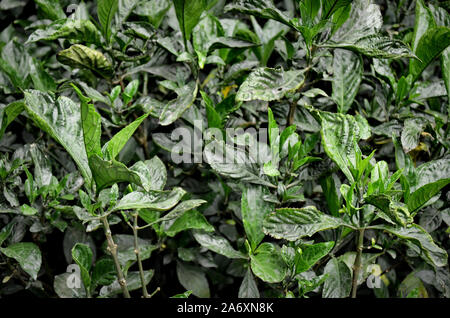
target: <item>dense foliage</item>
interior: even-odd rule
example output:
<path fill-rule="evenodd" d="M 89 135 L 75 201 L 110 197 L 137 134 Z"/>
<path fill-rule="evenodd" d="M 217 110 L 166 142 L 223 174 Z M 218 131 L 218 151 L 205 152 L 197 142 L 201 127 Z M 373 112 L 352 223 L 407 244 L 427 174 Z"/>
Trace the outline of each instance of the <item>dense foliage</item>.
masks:
<path fill-rule="evenodd" d="M 0 17 L 4 24 L 0 37 L 0 296 L 75 297 L 356 297 L 450 297 L 448 254 L 450 247 L 450 145 L 448 117 L 450 110 L 450 1 L 400 0 L 226 0 L 104 0 L 80 2 L 67 0 L 0 1 Z"/>

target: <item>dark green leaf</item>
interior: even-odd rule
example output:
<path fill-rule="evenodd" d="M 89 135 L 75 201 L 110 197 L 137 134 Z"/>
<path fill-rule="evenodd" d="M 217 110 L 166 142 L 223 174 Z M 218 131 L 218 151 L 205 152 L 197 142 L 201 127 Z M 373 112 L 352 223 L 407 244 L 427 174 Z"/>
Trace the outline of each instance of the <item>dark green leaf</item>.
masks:
<path fill-rule="evenodd" d="M 235 250 L 227 240 L 221 236 L 210 233 L 198 231 L 193 231 L 193 235 L 197 242 L 202 246 L 208 249 L 217 253 L 225 256 L 232 259 L 247 259 L 246 255 L 241 252 Z"/>
<path fill-rule="evenodd" d="M 80 44 L 76 44 L 65 50 L 59 52 L 57 56 L 58 61 L 66 65 L 70 66 L 74 68 L 82 68 L 90 70 L 106 78 L 110 78 L 113 74 L 114 71 L 111 62 L 100 52 Z"/>
<path fill-rule="evenodd" d="M 285 71 L 281 68 L 277 69 L 271 68 L 259 68 L 251 73 L 240 87 L 236 97 L 236 101 L 243 101 L 260 100 L 269 101 L 278 100 L 284 97 L 289 92 L 297 90 L 304 82 L 304 70 L 297 70 Z"/>
<path fill-rule="evenodd" d="M 349 296 L 351 291 L 352 283 L 352 273 L 350 269 L 344 262 L 336 258 L 332 258 L 325 267 L 324 272 L 328 277 L 325 281 L 323 289 L 322 296 L 326 298 L 345 298 Z"/>
<path fill-rule="evenodd" d="M 295 241 L 305 236 L 311 236 L 317 232 L 329 229 L 333 229 L 342 226 L 346 226 L 352 228 L 352 226 L 346 223 L 341 219 L 327 215 L 319 211 L 313 206 L 298 209 L 290 208 L 280 208 L 266 217 L 263 224 L 263 228 L 265 233 L 277 239 L 285 239 L 291 241 Z"/>
<path fill-rule="evenodd" d="M 42 260 L 41 252 L 39 248 L 36 244 L 32 243 L 19 242 L 8 246 L 4 248 L 0 248 L 0 252 L 7 256 L 16 260 L 20 265 L 22 269 L 26 272 L 35 280 L 37 279 L 37 275 L 39 271 L 41 266 Z"/>

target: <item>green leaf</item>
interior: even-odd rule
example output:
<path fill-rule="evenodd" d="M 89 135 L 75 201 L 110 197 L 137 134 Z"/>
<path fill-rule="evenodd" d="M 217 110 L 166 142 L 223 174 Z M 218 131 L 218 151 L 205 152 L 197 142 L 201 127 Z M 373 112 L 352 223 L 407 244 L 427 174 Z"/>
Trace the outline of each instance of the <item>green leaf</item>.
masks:
<path fill-rule="evenodd" d="M 115 135 L 102 147 L 102 151 L 105 157 L 109 159 L 115 159 L 121 150 L 132 136 L 136 130 L 142 122 L 150 114 L 148 113 L 141 116 L 121 130 Z"/>
<path fill-rule="evenodd" d="M 352 3 L 352 0 L 321 0 L 322 6 L 322 19 L 327 19 L 331 17 L 337 10 L 348 5 Z M 314 1 L 315 2 L 320 2 L 318 1 Z M 313 1 L 309 1 L 309 2 L 313 2 Z"/>
<path fill-rule="evenodd" d="M 320 178 L 319 181 L 326 199 L 328 208 L 332 215 L 335 216 L 339 216 L 339 210 L 341 207 L 341 203 L 342 201 L 338 194 L 338 192 L 336 188 L 335 180 L 334 180 L 332 175 L 328 175 L 328 176 Z"/>
<path fill-rule="evenodd" d="M 350 50 L 370 57 L 379 58 L 386 58 L 393 59 L 409 57 L 416 57 L 405 43 L 399 40 L 388 38 L 390 37 L 374 34 L 357 39 L 352 42 L 348 41 L 336 42 L 328 42 L 323 46 Z"/>
<path fill-rule="evenodd" d="M 30 81 L 29 74 L 30 76 L 30 67 L 32 62 L 32 58 L 26 51 L 25 47 L 21 44 L 15 40 L 11 40 L 5 45 L 1 48 L 0 67 L 0 71 L 9 78 L 12 85 L 17 89 L 24 89 L 29 87 Z"/>
<path fill-rule="evenodd" d="M 298 276 L 297 277 L 299 289 L 299 296 L 301 297 L 307 294 L 308 293 L 313 291 L 325 282 L 328 277 L 328 273 L 323 275 L 317 276 L 312 278 L 304 279 Z"/>
<path fill-rule="evenodd" d="M 263 230 L 262 224 L 264 219 L 273 209 L 273 204 L 263 200 L 263 196 L 270 194 L 263 186 L 246 186 L 242 194 L 241 206 L 242 220 L 246 234 L 252 248 L 255 249 L 265 236 Z"/>
<path fill-rule="evenodd" d="M 260 294 L 255 280 L 253 275 L 250 269 L 247 269 L 246 273 L 242 282 L 239 289 L 238 296 L 240 298 L 260 298 Z"/>
<path fill-rule="evenodd" d="M 100 156 L 102 155 L 101 148 L 101 116 L 96 110 L 93 104 L 87 104 L 91 100 L 84 96 L 78 88 L 74 84 L 72 86 L 75 90 L 81 101 L 81 114 L 83 133 L 84 142 L 86 153 L 89 159 L 94 154 Z"/>
<path fill-rule="evenodd" d="M 195 208 L 207 202 L 207 201 L 202 200 L 198 199 L 193 199 L 195 200 L 187 200 L 180 203 L 168 213 L 162 217 L 154 221 L 153 219 L 146 219 L 144 216 L 143 210 L 139 210 L 139 215 L 148 223 L 158 223 L 168 221 L 179 218 L 181 216 L 186 212 Z"/>
<path fill-rule="evenodd" d="M 44 13 L 45 17 L 50 19 L 52 20 L 56 20 L 66 18 L 66 16 L 59 1 L 60 0 L 34 0 L 34 1 L 38 6 L 40 10 Z"/>
<path fill-rule="evenodd" d="M 277 246 L 271 243 L 262 243 L 255 252 L 256 253 L 250 255 L 251 262 L 250 262 L 253 273 L 258 277 L 264 281 L 270 283 L 277 283 L 282 281 L 285 277 L 287 273 L 287 267 L 285 263 Z"/>
<path fill-rule="evenodd" d="M 189 298 L 189 297 L 192 293 L 192 291 L 190 290 L 188 291 L 187 291 L 183 293 L 177 294 L 173 296 L 169 297 L 172 298 Z"/>
<path fill-rule="evenodd" d="M 271 0 L 237 0 L 229 4 L 224 8 L 225 12 L 232 11 L 238 11 L 245 14 L 253 15 L 260 18 L 271 19 L 275 20 L 295 29 L 295 25 L 288 16 L 287 16 L 281 11 L 277 9 Z"/>
<path fill-rule="evenodd" d="M 111 36 L 111 24 L 115 14 L 118 9 L 118 0 L 97 0 L 97 15 L 102 27 L 102 31 L 108 43 L 109 43 Z"/>
<path fill-rule="evenodd" d="M 442 179 L 432 183 L 427 184 L 421 187 L 412 193 L 410 195 L 407 202 L 408 210 L 412 213 L 419 209 L 427 202 L 433 197 L 441 190 L 450 183 L 450 178 L 445 178 L 447 179 Z"/>
<path fill-rule="evenodd" d="M 17 222 L 11 221 L 13 222 L 10 222 L 1 229 L 0 234 L 0 246 L 6 241 L 11 234 L 13 230 L 16 223 Z"/>
<path fill-rule="evenodd" d="M 101 190 L 108 186 L 121 182 L 128 182 L 136 184 L 142 186 L 141 178 L 139 174 L 127 168 L 123 163 L 113 160 L 107 160 L 103 159 L 94 153 L 89 159 L 89 164 L 92 172 L 93 178 L 97 186 L 97 191 Z"/>
<path fill-rule="evenodd" d="M 5 107 L 0 109 L 0 139 L 1 139 L 7 128 L 9 124 L 11 124 L 17 116 L 21 114 L 25 107 L 23 100 L 19 100 L 11 103 L 6 106 Z"/>
<path fill-rule="evenodd" d="M 101 285 L 109 285 L 113 283 L 116 279 L 117 275 L 113 259 L 111 258 L 105 257 L 96 261 L 95 265 L 92 271 L 92 286 Z"/>
<path fill-rule="evenodd" d="M 446 251 L 436 245 L 431 237 L 423 228 L 413 223 L 410 227 L 405 228 L 388 226 L 389 225 L 376 225 L 369 227 L 371 228 L 386 231 L 395 235 L 410 242 L 422 251 L 421 256 L 429 263 L 434 266 L 440 267 L 446 265 L 448 260 L 448 256 Z"/>
<path fill-rule="evenodd" d="M 425 68 L 447 48 L 450 44 L 450 27 L 434 27 L 436 28 L 431 28 L 426 31 L 419 41 L 415 53 L 420 60 L 413 59 L 410 63 L 410 67 L 409 71 L 412 76 L 412 82 L 416 81 L 419 77 Z"/>
<path fill-rule="evenodd" d="M 350 168 L 356 166 L 356 152 L 355 150 L 360 137 L 359 134 L 359 126 L 354 118 L 349 115 L 337 114 L 326 112 L 320 112 L 319 115 L 321 119 L 322 125 L 321 133 L 322 137 L 322 144 L 326 153 L 339 167 L 352 184 L 355 180 Z"/>
<path fill-rule="evenodd" d="M 198 62 L 200 69 L 203 69 L 205 64 L 208 53 L 210 48 L 217 38 L 224 34 L 224 32 L 219 20 L 215 17 L 207 13 L 200 21 L 194 29 L 192 42 L 195 51 L 198 57 Z"/>
<path fill-rule="evenodd" d="M 259 68 L 251 73 L 240 87 L 236 96 L 236 101 L 248 101 L 255 100 L 272 101 L 281 99 L 288 93 L 296 90 L 303 84 L 305 79 L 303 70 L 295 70 L 285 71 L 281 68 L 276 69 L 272 68 Z"/>
<path fill-rule="evenodd" d="M 350 269 L 344 262 L 336 258 L 332 258 L 325 267 L 324 272 L 328 277 L 325 281 L 322 293 L 323 298 L 345 298 L 349 296 L 351 291 L 352 283 L 352 273 Z"/>
<path fill-rule="evenodd" d="M 23 214 L 28 216 L 37 214 L 39 212 L 36 209 L 26 204 L 23 204 L 20 209 Z"/>
<path fill-rule="evenodd" d="M 383 20 L 379 6 L 375 4 L 370 0 L 362 0 L 353 2 L 349 17 L 333 35 L 330 40 L 322 46 L 329 47 L 341 48 L 358 52 L 371 57 L 388 58 L 415 57 L 408 47 L 401 41 L 385 36 L 380 35 L 379 33 L 383 24 Z"/>
<path fill-rule="evenodd" d="M 167 12 L 171 6 L 171 0 L 151 0 L 149 1 L 140 2 L 138 6 L 134 9 L 134 13 L 140 16 L 145 16 L 152 25 L 156 28 L 158 28 L 163 20 Z"/>
<path fill-rule="evenodd" d="M 403 129 L 401 135 L 401 142 L 404 152 L 407 153 L 416 148 L 419 144 L 419 139 L 420 135 L 426 127 L 427 123 L 428 122 L 421 118 L 409 118 L 405 120 Z"/>
<path fill-rule="evenodd" d="M 450 159 L 440 159 L 438 160 L 431 161 L 421 165 L 415 170 L 416 179 L 411 184 L 411 193 L 407 201 L 407 206 L 411 213 L 419 209 L 449 183 L 450 169 Z"/>
<path fill-rule="evenodd" d="M 202 298 L 209 298 L 210 294 L 209 285 L 204 272 L 199 268 L 195 266 L 181 262 L 177 262 L 177 276 L 180 283 L 184 288 L 191 291 L 196 296 Z"/>
<path fill-rule="evenodd" d="M 264 219 L 263 226 L 264 233 L 268 234 L 277 239 L 285 239 L 289 241 L 295 241 L 305 236 L 311 236 L 317 232 L 329 229 L 333 229 L 342 226 L 353 227 L 339 218 L 338 218 L 327 215 L 319 211 L 314 206 L 310 206 L 299 209 L 295 208 L 280 208 L 270 214 Z"/>
<path fill-rule="evenodd" d="M 338 106 L 338 111 L 345 114 L 350 108 L 358 91 L 362 79 L 363 67 L 362 59 L 354 53 L 346 50 L 336 49 L 338 50 L 334 50 L 333 68 L 332 97 Z"/>
<path fill-rule="evenodd" d="M 208 128 L 217 128 L 222 129 L 223 127 L 223 122 L 222 124 L 223 119 L 222 117 L 217 111 L 212 100 L 204 91 L 200 91 L 203 100 L 205 105 L 208 124 Z"/>
<path fill-rule="evenodd" d="M 89 290 L 91 284 L 90 271 L 92 263 L 93 255 L 91 250 L 89 246 L 81 243 L 76 243 L 72 249 L 72 258 L 80 268 L 81 276 L 84 285 L 86 290 Z"/>
<path fill-rule="evenodd" d="M 431 11 L 425 4 L 423 0 L 417 0 L 415 8 L 415 20 L 414 31 L 411 44 L 413 51 L 416 52 L 419 42 L 422 37 L 426 32 L 429 29 L 437 26 L 435 22 Z"/>
<path fill-rule="evenodd" d="M 37 245 L 33 243 L 21 242 L 10 245 L 5 248 L 0 248 L 0 252 L 1 252 L 8 257 L 15 259 L 20 265 L 23 270 L 27 273 L 35 280 L 37 279 L 37 275 L 40 269 L 42 261 L 41 251 Z"/>
<path fill-rule="evenodd" d="M 191 36 L 192 31 L 199 21 L 202 14 L 205 9 L 206 5 L 206 0 L 173 0 L 175 11 L 183 37 L 187 41 L 189 41 Z"/>
<path fill-rule="evenodd" d="M 143 162 L 139 161 L 130 168 L 130 170 L 136 172 L 140 176 L 142 185 L 146 191 L 155 190 L 163 190 L 167 179 L 167 173 L 166 168 L 163 162 L 155 155 L 151 160 L 147 160 Z"/>
<path fill-rule="evenodd" d="M 117 279 L 113 283 L 107 286 L 103 286 L 100 291 L 99 296 L 101 298 L 108 298 L 112 296 L 117 295 L 122 293 L 122 289 Z M 128 290 L 131 291 L 139 289 L 142 285 L 140 275 L 140 273 L 136 271 L 137 272 L 128 272 L 126 279 L 127 285 Z M 148 270 L 144 272 L 144 283 L 147 285 L 151 280 L 154 274 L 154 270 Z"/>
<path fill-rule="evenodd" d="M 170 209 L 176 205 L 179 202 L 186 192 L 181 188 L 176 187 L 169 191 L 153 191 L 145 192 L 135 191 L 128 194 L 123 197 L 117 204 L 113 209 L 113 211 L 121 210 L 125 210 L 144 209 L 144 208 L 153 209 L 159 211 L 165 211 Z"/>
<path fill-rule="evenodd" d="M 194 102 L 197 95 L 198 85 L 194 82 L 190 82 L 176 91 L 178 97 L 167 103 L 162 112 L 159 118 L 160 125 L 165 126 L 169 125 L 181 117 L 186 110 L 191 107 Z"/>
<path fill-rule="evenodd" d="M 308 245 L 301 246 L 296 253 L 295 258 L 295 274 L 305 272 L 311 268 L 317 262 L 328 254 L 333 248 L 335 244 L 332 240 L 331 242 L 326 242 Z"/>
<path fill-rule="evenodd" d="M 193 231 L 193 235 L 196 241 L 202 246 L 212 251 L 225 256 L 232 259 L 247 259 L 246 255 L 241 252 L 235 250 L 228 241 L 224 238 L 218 235 L 212 233 L 208 233 L 203 231 Z"/>
<path fill-rule="evenodd" d="M 25 102 L 25 108 L 28 114 L 38 127 L 46 132 L 59 143 L 64 147 L 74 160 L 78 167 L 83 177 L 88 188 L 90 188 L 92 183 L 92 173 L 88 164 L 88 160 L 83 141 L 81 120 L 80 107 L 69 98 L 62 96 L 56 99 L 52 94 L 42 92 L 34 90 L 28 90 L 24 92 Z"/>
<path fill-rule="evenodd" d="M 209 224 L 205 217 L 199 211 L 192 209 L 184 213 L 180 216 L 170 225 L 168 229 L 164 231 L 168 236 L 173 237 L 178 233 L 190 229 L 202 230 L 208 232 L 214 232 L 214 227 L 210 224 Z"/>
<path fill-rule="evenodd" d="M 274 188 L 275 186 L 259 176 L 259 168 L 255 167 L 255 164 L 251 164 L 253 158 L 249 158 L 250 155 L 240 148 L 235 148 L 221 141 L 214 140 L 205 146 L 204 154 L 207 162 L 210 164 L 213 169 L 222 175 L 228 177 L 251 183 L 265 185 Z"/>
<path fill-rule="evenodd" d="M 138 79 L 134 80 L 133 80 L 130 82 L 128 84 L 125 88 L 122 94 L 123 103 L 126 105 L 128 105 L 132 100 L 136 93 L 137 93 L 139 86 L 140 83 Z"/>
<path fill-rule="evenodd" d="M 113 67 L 110 61 L 100 52 L 83 45 L 79 44 L 75 44 L 67 49 L 60 51 L 57 55 L 57 60 L 61 63 L 70 66 L 74 68 L 82 68 L 87 69 L 103 77 L 108 78 L 112 77 L 114 72 Z"/>
<path fill-rule="evenodd" d="M 135 241 L 133 235 L 120 234 L 118 235 L 113 236 L 114 243 L 118 245 L 118 260 L 120 264 L 124 269 L 122 270 L 126 273 L 129 267 L 137 261 L 135 250 Z M 145 260 L 150 258 L 152 252 L 157 249 L 157 245 L 150 244 L 150 240 L 138 238 L 137 243 L 139 247 L 141 260 Z"/>
<path fill-rule="evenodd" d="M 99 44 L 101 36 L 99 32 L 95 26 L 91 21 L 87 20 L 66 19 L 56 21 L 42 29 L 38 29 L 31 34 L 28 39 L 26 43 L 30 43 L 44 40 L 49 41 L 53 41 L 62 38 L 66 39 L 73 40 L 83 41 L 83 43 L 88 43 Z"/>

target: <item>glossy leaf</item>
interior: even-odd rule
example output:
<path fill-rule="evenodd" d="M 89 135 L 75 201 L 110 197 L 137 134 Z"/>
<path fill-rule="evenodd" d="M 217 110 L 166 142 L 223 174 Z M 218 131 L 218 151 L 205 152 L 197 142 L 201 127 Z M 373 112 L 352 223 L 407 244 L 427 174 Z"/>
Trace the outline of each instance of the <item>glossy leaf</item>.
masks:
<path fill-rule="evenodd" d="M 0 109 L 0 139 L 1 139 L 6 130 L 6 129 L 15 119 L 15 118 L 21 114 L 25 107 L 24 102 L 20 100 L 19 101 L 13 102 L 5 106 L 4 108 Z"/>
<path fill-rule="evenodd" d="M 139 161 L 130 168 L 130 170 L 136 172 L 140 177 L 142 185 L 146 191 L 155 190 L 163 190 L 167 179 L 167 173 L 166 168 L 163 162 L 156 156 L 149 160 L 144 161 Z"/>
<path fill-rule="evenodd" d="M 66 16 L 63 10 L 59 0 L 34 0 L 34 1 L 47 18 L 52 20 L 56 20 L 66 18 Z"/>
<path fill-rule="evenodd" d="M 409 118 L 411 119 L 406 119 L 404 123 L 404 127 L 401 134 L 401 141 L 404 152 L 407 153 L 416 148 L 419 143 L 419 139 L 420 135 L 426 126 L 427 122 L 420 118 Z"/>
<path fill-rule="evenodd" d="M 114 211 L 121 210 L 125 210 L 144 209 L 144 208 L 157 210 L 160 211 L 165 211 L 170 209 L 176 205 L 181 199 L 186 192 L 180 188 L 176 187 L 171 191 L 157 191 L 145 192 L 135 191 L 128 194 L 123 197 L 117 204 L 113 209 Z"/>
<path fill-rule="evenodd" d="M 351 291 L 352 283 L 352 273 L 350 269 L 344 262 L 336 258 L 332 258 L 326 265 L 323 273 L 329 275 L 325 281 L 322 293 L 323 298 L 345 298 L 349 296 Z"/>
<path fill-rule="evenodd" d="M 167 104 L 162 111 L 159 120 L 160 125 L 165 126 L 169 125 L 181 117 L 186 110 L 191 107 L 194 102 L 197 95 L 198 87 L 195 82 L 191 82 L 177 90 L 178 97 Z"/>
<path fill-rule="evenodd" d="M 446 265 L 448 261 L 448 256 L 445 250 L 437 246 L 434 242 L 432 238 L 424 229 L 417 225 L 414 224 L 406 228 L 394 227 L 386 225 L 375 225 L 370 227 L 372 228 L 386 231 L 410 242 L 415 246 L 419 248 L 422 252 L 422 257 L 429 263 L 434 266 L 440 267 Z"/>
<path fill-rule="evenodd" d="M 80 268 L 81 278 L 86 289 L 88 290 L 91 284 L 90 271 L 92 263 L 93 254 L 89 246 L 81 243 L 77 243 L 72 249 L 72 258 Z"/>
<path fill-rule="evenodd" d="M 415 52 L 416 56 L 421 60 L 411 60 L 410 65 L 410 73 L 412 76 L 412 82 L 416 81 L 427 66 L 445 50 L 450 44 L 450 27 L 437 27 L 435 28 L 431 28 L 426 31 L 419 41 Z"/>
<path fill-rule="evenodd" d="M 296 274 L 307 271 L 308 270 L 321 259 L 327 255 L 333 248 L 335 244 L 332 240 L 331 242 L 326 242 L 309 245 L 301 246 L 296 254 L 295 259 L 295 270 Z"/>
<path fill-rule="evenodd" d="M 180 283 L 186 290 L 191 290 L 194 295 L 201 298 L 210 298 L 210 292 L 209 285 L 204 272 L 197 267 L 192 265 L 180 262 L 177 262 L 177 276 Z"/>
<path fill-rule="evenodd" d="M 262 243 L 255 252 L 254 254 L 250 255 L 251 263 L 251 268 L 254 274 L 261 279 L 266 282 L 270 283 L 274 283 L 281 282 L 287 274 L 287 268 L 280 253 L 275 245 L 271 243 Z"/>
<path fill-rule="evenodd" d="M 111 159 L 115 159 L 121 150 L 132 136 L 136 130 L 149 114 L 148 113 L 141 116 L 121 130 L 115 135 L 102 147 L 102 151 L 106 158 Z"/>
<path fill-rule="evenodd" d="M 271 68 L 259 68 L 251 73 L 240 87 L 237 94 L 236 99 L 238 101 L 243 101 L 260 100 L 269 101 L 278 100 L 284 97 L 289 92 L 297 90 L 304 82 L 303 70 L 297 70 L 285 71 L 281 68 L 277 69 Z"/>
<path fill-rule="evenodd" d="M 41 252 L 39 248 L 36 244 L 32 243 L 19 242 L 8 246 L 4 248 L 0 248 L 0 252 L 7 256 L 7 257 L 15 259 L 20 265 L 23 270 L 27 273 L 35 280 L 37 279 L 37 276 L 41 266 L 42 260 Z"/>
<path fill-rule="evenodd" d="M 265 235 L 262 229 L 263 220 L 273 209 L 273 204 L 270 203 L 263 200 L 264 195 L 269 193 L 261 186 L 247 186 L 242 194 L 241 206 L 242 220 L 247 237 L 251 245 L 252 249 L 256 249 L 258 245 L 263 239 Z"/>
<path fill-rule="evenodd" d="M 92 172 L 93 178 L 97 186 L 97 192 L 104 188 L 120 182 L 128 182 L 142 186 L 142 181 L 139 174 L 127 168 L 123 163 L 113 160 L 106 160 L 95 154 L 89 158 L 89 164 Z"/>
<path fill-rule="evenodd" d="M 196 241 L 202 246 L 212 251 L 225 256 L 232 259 L 247 259 L 246 255 L 238 251 L 236 251 L 226 239 L 218 235 L 206 232 L 194 231 L 193 235 Z"/>
<path fill-rule="evenodd" d="M 113 20 L 114 16 L 118 9 L 118 5 L 119 1 L 117 0 L 98 0 L 97 5 L 97 15 L 99 20 L 102 27 L 102 31 L 104 35 L 108 42 L 109 42 L 111 35 L 111 24 Z"/>
<path fill-rule="evenodd" d="M 239 289 L 238 296 L 240 298 L 260 298 L 260 295 L 256 282 L 250 269 L 248 269 L 241 284 Z"/>
<path fill-rule="evenodd" d="M 122 293 L 122 289 L 119 283 L 116 279 L 112 284 L 102 287 L 99 294 L 99 298 L 105 298 L 120 294 Z M 142 285 L 140 276 L 139 272 L 133 272 L 129 271 L 126 278 L 127 284 L 127 290 L 131 291 L 139 289 Z M 144 283 L 149 284 L 154 274 L 154 270 L 145 270 L 144 273 Z"/>
<path fill-rule="evenodd" d="M 271 183 L 259 176 L 259 171 L 252 162 L 252 159 L 249 159 L 249 155 L 239 148 L 235 148 L 228 145 L 221 141 L 211 141 L 205 148 L 204 152 L 206 160 L 214 170 L 224 176 L 256 184 L 267 185 L 265 186 L 274 187 Z"/>
<path fill-rule="evenodd" d="M 186 40 L 190 40 L 192 31 L 199 21 L 200 17 L 204 10 L 206 6 L 206 0 L 173 0 L 176 16 L 183 36 Z"/>
<path fill-rule="evenodd" d="M 333 76 L 332 87 L 333 91 L 332 98 L 337 103 L 339 112 L 345 114 L 350 108 L 357 93 L 362 80 L 363 66 L 361 58 L 353 52 L 338 49 L 334 51 L 333 68 Z"/>
<path fill-rule="evenodd" d="M 319 114 L 322 124 L 321 134 L 322 138 L 322 144 L 326 153 L 339 167 L 351 183 L 354 182 L 354 177 L 351 172 L 350 167 L 356 167 L 356 155 L 355 148 L 359 139 L 359 126 L 353 116 L 324 112 L 320 112 Z"/>
<path fill-rule="evenodd" d="M 276 8 L 272 0 L 237 0 L 229 4 L 225 7 L 225 11 L 236 11 L 262 18 L 275 20 L 293 28 L 296 27 L 288 16 L 281 11 Z"/>
<path fill-rule="evenodd" d="M 58 20 L 42 29 L 39 29 L 33 32 L 28 38 L 27 43 L 35 42 L 44 40 L 49 41 L 53 41 L 62 38 L 72 40 L 79 40 L 84 42 L 82 43 L 90 43 L 99 44 L 101 36 L 99 32 L 95 26 L 91 21 L 87 20 L 63 19 L 65 20 Z"/>
<path fill-rule="evenodd" d="M 270 214 L 264 219 L 263 228 L 265 233 L 277 239 L 285 239 L 291 241 L 295 241 L 306 236 L 310 237 L 317 232 L 329 229 L 333 229 L 342 226 L 353 227 L 339 218 L 333 217 L 325 214 L 319 211 L 313 206 L 298 209 L 290 208 L 280 208 Z"/>
<path fill-rule="evenodd" d="M 28 114 L 33 120 L 37 126 L 46 132 L 66 149 L 78 166 L 88 188 L 92 185 L 92 173 L 89 166 L 83 140 L 81 122 L 81 116 L 79 106 L 70 99 L 66 97 L 62 96 L 56 99 L 53 95 L 34 90 L 28 90 L 24 92 L 25 102 L 25 108 Z"/>
<path fill-rule="evenodd" d="M 61 51 L 57 54 L 57 58 L 60 63 L 70 66 L 74 68 L 82 68 L 90 70 L 97 74 L 106 78 L 110 78 L 113 74 L 113 68 L 111 62 L 100 52 L 80 44 L 75 44 L 65 50 Z"/>
<path fill-rule="evenodd" d="M 169 227 L 168 229 L 164 231 L 167 235 L 171 237 L 175 236 L 179 232 L 191 229 L 198 230 L 202 230 L 208 232 L 213 232 L 214 228 L 206 219 L 201 213 L 194 209 L 191 209 L 186 212 L 181 214 Z"/>

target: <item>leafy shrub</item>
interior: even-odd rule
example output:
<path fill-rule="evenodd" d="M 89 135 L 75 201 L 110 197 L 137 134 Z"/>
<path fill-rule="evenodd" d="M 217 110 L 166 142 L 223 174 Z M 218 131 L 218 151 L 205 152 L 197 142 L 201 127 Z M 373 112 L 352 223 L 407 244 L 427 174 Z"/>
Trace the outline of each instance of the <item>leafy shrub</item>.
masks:
<path fill-rule="evenodd" d="M 0 240 L 0 297 L 11 295 L 35 295 L 41 297 L 151 297 L 155 294 L 164 297 L 338 297 L 450 297 L 450 276 L 448 264 L 450 213 L 449 200 L 450 166 L 448 117 L 450 110 L 450 19 L 448 1 L 334 0 L 239 0 L 105 0 L 71 3 L 65 0 L 5 1 L 0 1 L 0 17 L 8 25 L 0 32 Z"/>

